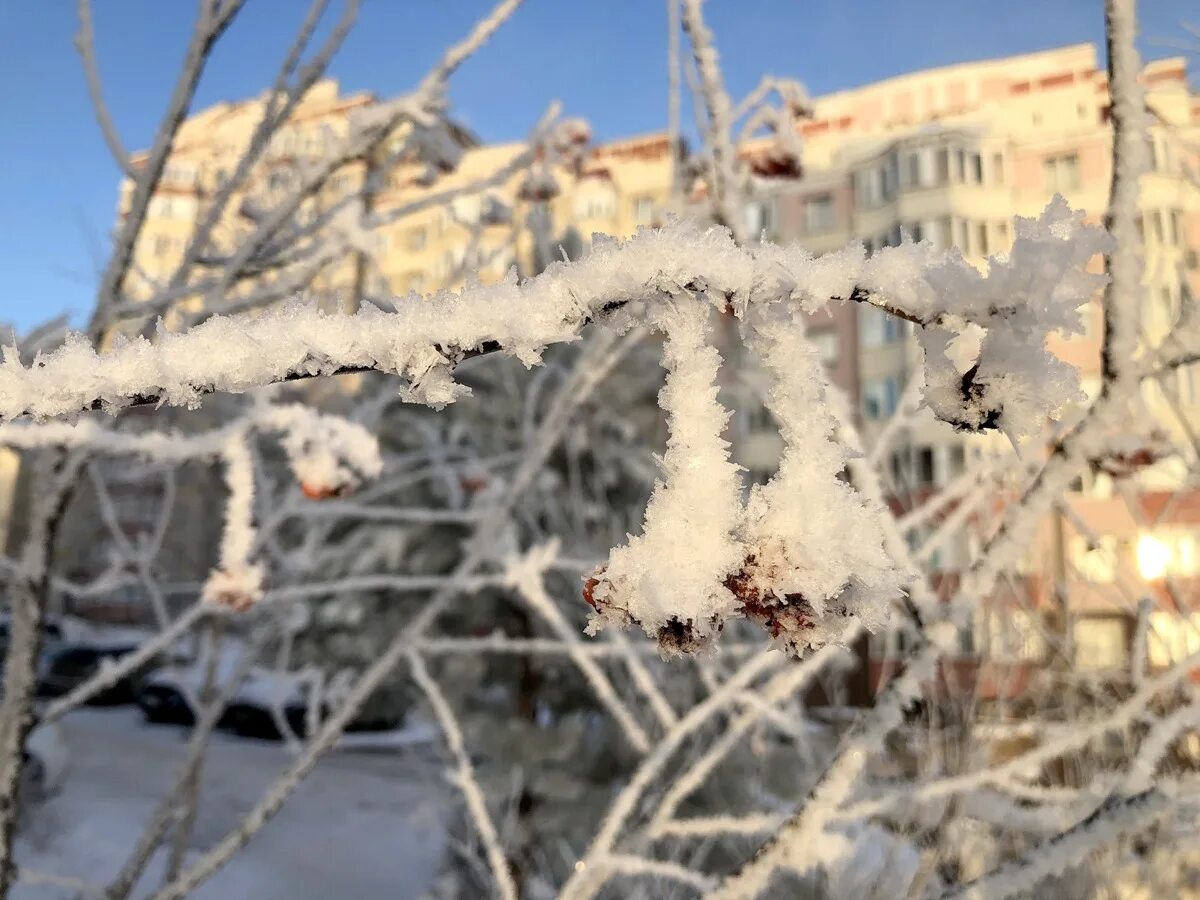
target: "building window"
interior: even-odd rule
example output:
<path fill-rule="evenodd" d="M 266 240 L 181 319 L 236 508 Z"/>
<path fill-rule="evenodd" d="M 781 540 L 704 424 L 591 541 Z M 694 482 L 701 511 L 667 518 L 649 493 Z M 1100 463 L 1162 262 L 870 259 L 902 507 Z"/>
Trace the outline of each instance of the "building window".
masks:
<path fill-rule="evenodd" d="M 899 396 L 899 386 L 896 378 L 890 377 L 882 379 L 867 381 L 863 387 L 863 413 L 865 418 L 869 420 L 879 420 L 888 418 L 896 412 Z"/>
<path fill-rule="evenodd" d="M 881 169 L 881 178 L 882 198 L 885 202 L 893 199 L 896 195 L 898 184 L 898 161 L 896 156 L 892 155 L 885 160 Z"/>
<path fill-rule="evenodd" d="M 940 249 L 950 249 L 953 245 L 953 240 L 952 219 L 948 216 L 939 218 L 936 222 L 936 227 L 934 241 L 935 245 Z"/>
<path fill-rule="evenodd" d="M 1200 652 L 1200 616 L 1194 613 L 1187 618 L 1175 612 L 1161 611 L 1152 611 L 1149 616 L 1147 639 L 1147 655 L 1150 665 L 1155 668 L 1166 668 Z"/>
<path fill-rule="evenodd" d="M 936 178 L 938 184 L 947 184 L 950 180 L 950 152 L 949 148 L 943 147 L 938 149 L 936 159 Z"/>
<path fill-rule="evenodd" d="M 885 344 L 892 343 L 899 340 L 904 334 L 904 323 L 899 319 L 873 306 L 859 306 L 858 330 L 859 340 L 863 347 L 881 347 Z"/>
<path fill-rule="evenodd" d="M 901 320 L 873 306 L 859 306 L 859 324 L 860 344 L 865 347 L 877 347 L 897 341 L 903 336 L 903 324 Z"/>
<path fill-rule="evenodd" d="M 1111 669 L 1125 668 L 1128 657 L 1125 621 L 1115 617 L 1090 617 L 1080 619 L 1075 622 L 1073 631 L 1076 668 L 1084 670 Z"/>
<path fill-rule="evenodd" d="M 820 359 L 823 364 L 830 366 L 836 363 L 838 355 L 838 336 L 836 330 L 830 329 L 812 330 L 808 336 L 810 340 L 816 348 Z"/>
<path fill-rule="evenodd" d="M 1072 153 L 1045 158 L 1043 165 L 1046 189 L 1055 192 L 1060 192 L 1078 189 L 1080 185 L 1078 158 L 1077 154 Z"/>
<path fill-rule="evenodd" d="M 980 222 L 976 224 L 976 249 L 979 256 L 987 256 L 989 252 L 988 231 L 988 227 L 986 222 Z"/>
<path fill-rule="evenodd" d="M 1007 220 L 1002 220 L 996 223 L 996 229 L 1001 250 L 1007 248 L 1010 242 L 1009 229 L 1009 224 Z"/>
<path fill-rule="evenodd" d="M 831 230 L 835 224 L 835 219 L 833 199 L 830 194 L 821 194 L 807 198 L 804 204 L 804 225 L 806 234 L 815 234 Z"/>
<path fill-rule="evenodd" d="M 969 242 L 970 237 L 969 230 L 969 222 L 964 219 L 957 219 L 956 224 L 954 242 L 954 246 L 965 254 L 970 251 Z"/>
<path fill-rule="evenodd" d="M 634 218 L 637 225 L 642 226 L 650 226 L 654 223 L 657 211 L 655 202 L 653 196 L 642 196 L 634 198 L 633 203 Z"/>
<path fill-rule="evenodd" d="M 1047 643 L 1042 633 L 1039 619 L 1035 613 L 1019 608 L 990 609 L 981 617 L 987 630 L 986 637 L 988 654 L 993 659 L 1024 660 L 1036 661 L 1044 658 L 1047 648 Z"/>
<path fill-rule="evenodd" d="M 935 482 L 934 459 L 934 451 L 932 447 L 919 447 L 916 454 L 916 477 L 918 485 L 931 485 Z"/>
<path fill-rule="evenodd" d="M 577 218 L 582 220 L 597 219 L 611 220 L 616 214 L 616 198 L 615 193 L 611 186 L 605 183 L 597 184 L 594 180 L 589 182 L 592 186 L 581 196 L 575 201 L 575 211 Z"/>
<path fill-rule="evenodd" d="M 756 238 L 760 238 L 764 236 L 769 239 L 773 236 L 776 222 L 774 201 L 772 197 L 758 201 L 752 201 L 746 204 L 745 211 L 746 223 L 749 233 Z"/>
<path fill-rule="evenodd" d="M 960 444 L 956 444 L 948 448 L 948 477 L 955 477 L 962 473 L 965 469 L 965 448 Z"/>
<path fill-rule="evenodd" d="M 904 176 L 903 180 L 906 187 L 913 187 L 920 186 L 922 182 L 921 173 L 921 156 L 919 152 L 910 152 L 905 158 Z"/>
<path fill-rule="evenodd" d="M 177 163 L 169 163 L 164 166 L 162 177 L 164 182 L 182 186 L 192 186 L 196 183 L 198 176 L 197 168 L 193 164 Z"/>
<path fill-rule="evenodd" d="M 996 153 L 993 155 L 992 168 L 992 178 L 995 183 L 1000 184 L 1004 184 L 1004 158 L 1002 153 Z"/>
<path fill-rule="evenodd" d="M 967 180 L 975 184 L 982 184 L 983 180 L 983 160 L 981 154 L 977 153 L 972 153 L 967 156 Z"/>
<path fill-rule="evenodd" d="M 863 208 L 872 208 L 880 205 L 884 200 L 883 177 L 884 170 L 878 166 L 857 173 L 855 180 L 855 195 L 856 205 Z"/>

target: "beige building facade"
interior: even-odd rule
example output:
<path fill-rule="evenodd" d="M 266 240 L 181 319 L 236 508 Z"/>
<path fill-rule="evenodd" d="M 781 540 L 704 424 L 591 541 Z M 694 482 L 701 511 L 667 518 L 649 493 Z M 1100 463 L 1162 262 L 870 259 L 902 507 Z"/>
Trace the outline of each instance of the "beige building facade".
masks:
<path fill-rule="evenodd" d="M 1108 79 L 1091 44 L 923 71 L 814 99 L 814 117 L 804 125 L 805 177 L 764 195 L 748 213 L 757 222 L 768 221 L 773 240 L 796 240 L 821 253 L 861 239 L 869 251 L 911 238 L 958 249 L 977 266 L 1012 246 L 1015 216 L 1036 216 L 1056 193 L 1098 222 L 1106 210 L 1111 172 Z M 1087 476 L 1070 499 L 1073 514 L 1068 523 L 1048 522 L 1026 560 L 1025 575 L 1035 600 L 1046 603 L 1056 577 L 1069 581 L 1079 662 L 1101 668 L 1128 660 L 1130 590 L 1165 600 L 1167 578 L 1200 602 L 1200 509 L 1183 480 L 1186 468 L 1178 457 L 1138 473 L 1131 510 L 1128 493 L 1103 472 Z M 1149 169 L 1141 183 L 1144 290 L 1141 306 L 1144 345 L 1151 353 L 1178 317 L 1184 302 L 1200 293 L 1200 95 L 1191 89 L 1183 57 L 1146 64 L 1142 79 L 1147 95 Z M 829 361 L 833 378 L 853 399 L 866 437 L 870 442 L 894 412 L 905 386 L 922 361 L 908 325 L 861 306 L 813 324 L 812 335 Z M 897 510 L 909 508 L 960 475 L 970 457 L 987 455 L 994 439 L 963 437 L 925 413 L 891 455 L 891 475 Z M 1196 452 L 1189 433 L 1200 425 L 1200 370 L 1182 369 L 1145 391 L 1148 416 L 1190 459 Z M 1084 335 L 1051 341 L 1056 353 L 1079 368 L 1086 392 L 1098 390 L 1102 327 L 1098 305 L 1088 310 Z M 1200 641 L 1200 615 L 1163 608 L 1155 613 L 1164 636 L 1158 646 Z M 965 528 L 930 559 L 950 580 L 961 570 L 981 529 Z M 984 616 L 973 642 L 980 650 L 1009 652 Z M 1031 636 L 1012 652 L 1023 658 L 1044 650 Z M 1023 615 L 1008 608 L 1001 616 L 1008 625 Z M 1186 502 L 1161 502 L 1182 489 Z M 1032 636 L 1038 629 L 1032 620 L 1023 631 Z"/>

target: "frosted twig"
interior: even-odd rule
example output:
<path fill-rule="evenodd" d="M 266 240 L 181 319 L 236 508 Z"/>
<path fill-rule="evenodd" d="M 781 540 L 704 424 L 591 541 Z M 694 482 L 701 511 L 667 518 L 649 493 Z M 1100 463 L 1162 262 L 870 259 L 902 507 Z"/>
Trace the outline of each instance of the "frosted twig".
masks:
<path fill-rule="evenodd" d="M 1062 873 L 1081 862 L 1097 847 L 1112 843 L 1123 834 L 1143 830 L 1167 814 L 1171 808 L 1168 798 L 1158 791 L 1151 789 L 1129 797 L 1114 797 L 1102 804 L 1090 815 L 1074 827 L 1041 844 L 1038 848 L 976 879 L 942 893 L 941 900 L 1001 900 L 1032 889 L 1048 877 Z"/>
<path fill-rule="evenodd" d="M 116 683 L 121 679 L 170 648 L 195 625 L 205 617 L 216 612 L 212 606 L 194 602 L 169 625 L 153 637 L 141 643 L 133 652 L 126 654 L 111 664 L 99 668 L 96 673 L 64 695 L 50 702 L 41 712 L 40 721 L 53 722 Z"/>
<path fill-rule="evenodd" d="M 703 286 L 702 301 L 720 308 L 781 301 L 808 312 L 845 297 L 899 309 L 935 328 L 945 319 L 934 303 L 939 284 L 946 279 L 962 297 L 974 289 L 984 296 L 1014 276 L 1007 268 L 982 277 L 956 255 L 908 246 L 863 260 L 861 250 L 815 259 L 800 248 L 739 248 L 724 232 L 678 223 L 597 248 L 579 262 L 553 264 L 543 274 L 518 285 L 508 282 L 402 304 L 394 314 L 366 306 L 353 315 L 331 316 L 295 302 L 248 320 L 215 317 L 183 334 L 165 333 L 154 343 L 139 339 L 99 356 L 78 335 L 31 369 L 10 354 L 0 371 L 0 418 L 57 416 L 84 409 L 153 402 L 192 405 L 208 392 L 243 392 L 257 386 L 299 377 L 376 369 L 404 376 L 410 383 L 405 396 L 435 405 L 449 403 L 464 390 L 451 379 L 452 366 L 466 356 L 499 350 L 533 364 L 547 345 L 572 340 L 587 322 L 633 303 L 661 304 L 663 298 Z M 1056 206 L 1026 239 L 1031 251 L 1054 243 L 1074 253 L 1092 252 L 1096 233 L 1079 229 L 1068 209 Z M 905 297 L 889 297 L 888 288 L 900 263 L 909 270 Z M 1067 267 L 1056 297 L 1069 304 L 1072 291 L 1085 288 Z M 987 311 L 963 307 L 960 317 L 990 321 Z"/>
<path fill-rule="evenodd" d="M 496 887 L 504 900 L 517 900 L 517 890 L 482 791 L 474 774 L 474 769 L 464 744 L 462 733 L 452 710 L 418 654 L 410 652 L 408 659 L 413 678 L 424 694 L 444 734 L 447 746 L 455 762 L 456 769 L 454 781 L 462 793 L 467 807 L 485 851 Z"/>
<path fill-rule="evenodd" d="M 545 566 L 558 550 L 554 544 L 530 550 L 522 559 L 509 562 L 505 577 L 507 584 L 516 590 L 523 602 L 550 627 L 569 648 L 580 643 L 578 635 L 546 592 L 543 581 Z M 575 664 L 593 689 L 598 699 L 610 712 L 633 748 L 641 753 L 647 752 L 650 745 L 650 738 L 617 693 L 606 675 L 594 659 L 583 655 L 572 658 Z"/>

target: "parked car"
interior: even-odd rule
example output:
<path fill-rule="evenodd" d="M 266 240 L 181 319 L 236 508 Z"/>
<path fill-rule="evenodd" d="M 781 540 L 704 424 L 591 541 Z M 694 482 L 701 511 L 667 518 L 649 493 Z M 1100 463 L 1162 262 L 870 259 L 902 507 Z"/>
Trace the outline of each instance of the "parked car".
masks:
<path fill-rule="evenodd" d="M 115 662 L 138 649 L 138 643 L 73 643 L 64 645 L 49 653 L 44 660 L 38 687 L 39 697 L 55 697 L 65 695 L 96 674 L 103 665 Z M 90 698 L 87 702 L 93 705 L 113 705 L 133 703 L 138 695 L 141 681 L 157 665 L 153 660 L 124 675 L 111 685 Z"/>
<path fill-rule="evenodd" d="M 274 710 L 280 709 L 289 730 L 302 737 L 306 730 L 307 705 L 302 684 L 296 676 L 256 667 L 247 675 L 222 714 L 217 726 L 242 736 L 278 740 L 282 738 Z M 136 701 L 148 722 L 191 726 L 196 721 L 191 698 L 199 698 L 205 681 L 205 667 L 199 664 L 163 668 L 143 682 Z M 217 681 L 230 677 L 231 673 L 220 671 L 224 667 L 218 664 Z"/>
<path fill-rule="evenodd" d="M 305 738 L 308 728 L 308 696 L 303 681 L 295 674 L 254 667 L 246 676 L 230 700 L 217 723 L 218 727 L 244 737 L 281 741 L 280 716 L 290 733 Z M 162 668 L 144 680 L 136 701 L 148 722 L 191 726 L 196 721 L 191 701 L 201 695 L 205 679 L 205 667 L 200 664 Z M 350 724 L 349 731 L 374 731 L 397 727 L 402 722 L 398 719 L 386 721 L 358 720 Z M 218 665 L 217 683 L 232 676 L 232 667 L 223 659 Z"/>

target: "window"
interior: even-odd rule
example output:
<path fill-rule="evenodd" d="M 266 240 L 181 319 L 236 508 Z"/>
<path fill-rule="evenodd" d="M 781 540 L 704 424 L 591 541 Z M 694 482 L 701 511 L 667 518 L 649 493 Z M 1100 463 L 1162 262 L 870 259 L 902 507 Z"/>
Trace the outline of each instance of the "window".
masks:
<path fill-rule="evenodd" d="M 1176 663 L 1200 651 L 1200 616 L 1194 613 L 1187 618 L 1175 612 L 1161 611 L 1152 611 L 1149 616 L 1147 640 L 1147 657 L 1151 667 L 1164 668 Z"/>
<path fill-rule="evenodd" d="M 1009 224 L 1006 220 L 1002 220 L 996 223 L 996 228 L 999 244 L 998 249 L 1008 248 L 1009 242 Z"/>
<path fill-rule="evenodd" d="M 174 162 L 165 164 L 162 177 L 165 182 L 183 186 L 191 186 L 195 184 L 198 174 L 197 169 L 194 164 Z"/>
<path fill-rule="evenodd" d="M 1125 621 L 1115 617 L 1090 617 L 1077 620 L 1074 625 L 1073 633 L 1075 648 L 1075 664 L 1078 669 L 1089 670 L 1123 668 L 1127 662 L 1128 654 Z"/>
<path fill-rule="evenodd" d="M 1028 610 L 1017 608 L 989 609 L 982 617 L 986 635 L 980 635 L 985 639 L 989 656 L 994 659 L 1019 660 L 1040 660 L 1044 658 L 1047 646 L 1037 614 Z"/>
<path fill-rule="evenodd" d="M 886 160 L 882 166 L 881 173 L 882 200 L 888 201 L 894 198 L 897 190 L 898 174 L 899 176 L 897 158 L 893 155 Z"/>
<path fill-rule="evenodd" d="M 935 245 L 940 249 L 950 249 L 953 245 L 953 238 L 952 219 L 948 216 L 938 218 L 936 225 L 936 237 L 934 240 Z"/>
<path fill-rule="evenodd" d="M 1185 233 L 1182 216 L 1182 211 L 1178 209 L 1172 209 L 1170 212 L 1171 233 L 1173 242 L 1178 246 L 1182 246 L 1186 243 L 1185 238 Z"/>
<path fill-rule="evenodd" d="M 890 467 L 893 485 L 898 488 L 905 488 L 910 480 L 911 456 L 911 448 L 906 447 L 891 454 Z M 915 552 L 919 545 L 918 535 L 914 532 L 910 532 L 909 538 L 911 550 Z"/>
<path fill-rule="evenodd" d="M 653 196 L 642 196 L 634 198 L 633 203 L 634 218 L 637 225 L 642 226 L 650 226 L 654 223 L 657 211 L 655 202 Z"/>
<path fill-rule="evenodd" d="M 746 204 L 745 213 L 747 228 L 750 234 L 757 238 L 765 235 L 768 239 L 773 235 L 775 226 L 775 211 L 773 199 L 768 198 L 760 201 L 753 201 Z"/>
<path fill-rule="evenodd" d="M 934 452 L 932 447 L 919 447 L 916 454 L 916 477 L 918 485 L 931 485 L 935 482 L 934 461 Z"/>
<path fill-rule="evenodd" d="M 994 153 L 992 160 L 992 178 L 995 183 L 1000 184 L 1004 184 L 1004 158 L 1002 153 Z"/>
<path fill-rule="evenodd" d="M 952 445 L 948 450 L 948 476 L 953 477 L 959 475 L 965 470 L 965 448 L 960 444 Z"/>
<path fill-rule="evenodd" d="M 983 180 L 983 162 L 981 154 L 977 153 L 963 153 L 962 159 L 964 167 L 963 178 L 964 182 L 976 184 L 982 184 Z"/>
<path fill-rule="evenodd" d="M 936 159 L 936 179 L 938 184 L 947 184 L 950 180 L 950 152 L 949 148 L 938 148 Z"/>
<path fill-rule="evenodd" d="M 1151 228 L 1151 233 L 1154 239 L 1155 243 L 1160 244 L 1164 243 L 1164 220 L 1160 210 L 1156 210 L 1148 212 Z"/>
<path fill-rule="evenodd" d="M 407 249 L 414 252 L 423 250 L 426 246 L 428 237 L 425 227 L 417 227 L 412 229 L 408 233 L 406 243 Z"/>
<path fill-rule="evenodd" d="M 884 200 L 883 179 L 883 169 L 879 167 L 874 167 L 857 173 L 855 180 L 855 199 L 858 206 L 865 208 L 870 208 L 880 205 Z"/>
<path fill-rule="evenodd" d="M 823 329 L 810 331 L 808 337 L 816 348 L 822 363 L 826 365 L 835 365 L 838 355 L 838 333 L 832 329 Z"/>
<path fill-rule="evenodd" d="M 875 307 L 863 305 L 859 307 L 859 326 L 860 344 L 864 347 L 876 347 L 897 341 L 903 336 L 903 324 L 901 320 Z"/>
<path fill-rule="evenodd" d="M 987 256 L 989 252 L 988 233 L 987 222 L 981 222 L 976 224 L 976 251 L 979 256 Z"/>
<path fill-rule="evenodd" d="M 1058 192 L 1074 190 L 1080 186 L 1078 159 L 1077 155 L 1073 153 L 1045 158 L 1043 165 L 1046 190 Z"/>
<path fill-rule="evenodd" d="M 584 220 L 593 219 L 612 219 L 616 214 L 617 209 L 615 193 L 611 185 L 590 180 L 590 187 L 577 198 L 575 204 L 575 211 L 577 218 Z"/>
<path fill-rule="evenodd" d="M 804 221 L 806 234 L 815 234 L 832 229 L 835 224 L 835 219 L 833 199 L 829 193 L 808 197 L 804 205 Z"/>
<path fill-rule="evenodd" d="M 956 222 L 954 242 L 955 247 L 965 253 L 969 253 L 969 222 L 964 219 L 957 219 Z"/>
<path fill-rule="evenodd" d="M 898 405 L 899 389 L 897 379 L 893 377 L 883 379 L 868 381 L 863 385 L 863 411 L 864 417 L 870 420 L 886 419 L 894 414 Z"/>
<path fill-rule="evenodd" d="M 905 185 L 909 187 L 913 187 L 921 185 L 922 181 L 921 174 L 921 155 L 917 152 L 913 152 L 908 154 L 905 158 L 904 176 L 903 180 Z"/>

